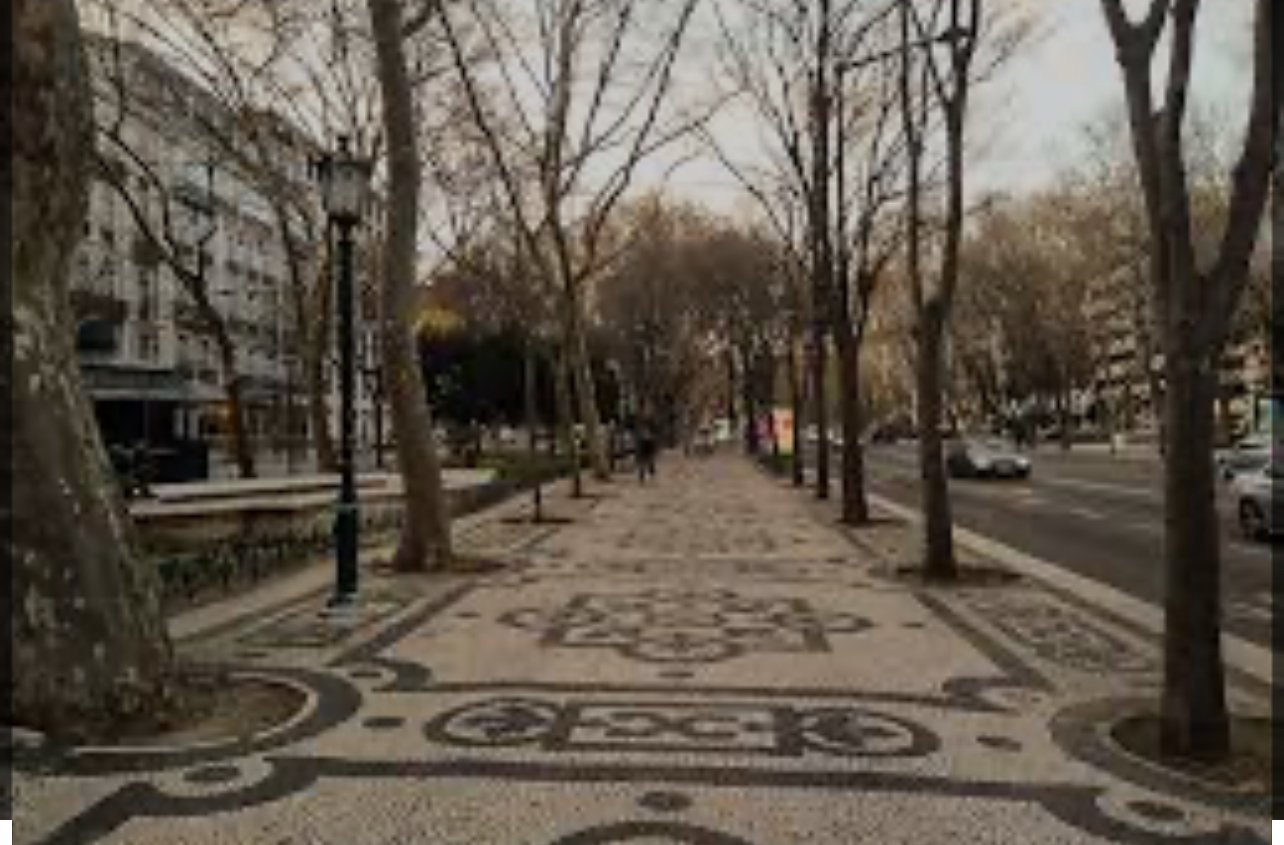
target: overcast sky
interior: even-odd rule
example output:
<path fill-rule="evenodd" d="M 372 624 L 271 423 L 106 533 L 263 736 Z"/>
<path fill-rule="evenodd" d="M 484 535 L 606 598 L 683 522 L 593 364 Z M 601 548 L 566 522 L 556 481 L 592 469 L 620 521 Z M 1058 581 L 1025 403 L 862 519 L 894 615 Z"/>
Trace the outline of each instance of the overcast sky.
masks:
<path fill-rule="evenodd" d="M 1046 183 L 1082 157 L 1086 126 L 1122 113 L 1122 83 L 1099 0 L 987 0 L 992 8 L 1009 2 L 1028 7 L 1036 16 L 1035 34 L 997 77 L 977 92 L 970 123 L 971 165 L 968 190 L 975 195 L 995 190 L 1019 193 Z M 1195 108 L 1213 112 L 1237 137 L 1247 109 L 1253 0 L 1204 0 L 1199 25 L 1194 78 Z M 634 186 L 640 189 L 664 187 L 671 193 L 728 213 L 756 215 L 755 204 L 713 155 L 693 144 L 644 163 Z M 708 21 L 691 31 L 673 94 L 677 102 L 706 104 L 717 97 L 717 29 Z M 761 162 L 765 132 L 744 109 L 725 111 L 713 127 L 720 146 L 741 163 Z M 1126 0 L 1135 11 L 1150 0 Z M 706 0 L 704 11 L 709 14 L 713 0 Z M 674 171 L 676 160 L 685 162 Z"/>
<path fill-rule="evenodd" d="M 980 92 L 973 113 L 971 128 L 974 147 L 970 178 L 972 191 L 1004 190 L 1018 193 L 1047 182 L 1083 154 L 1085 127 L 1109 115 L 1122 113 L 1123 87 L 1099 0 L 1045 0 L 1032 4 L 1039 16 L 1036 36 L 998 78 Z M 1204 0 L 1195 68 L 1195 100 L 1200 108 L 1212 109 L 1238 133 L 1246 110 L 1249 77 L 1248 50 L 1253 4 L 1250 0 Z M 722 209 L 748 211 L 753 206 L 714 160 L 694 161 L 669 178 L 672 191 Z M 726 145 L 750 159 L 756 127 L 740 118 L 727 118 L 717 128 Z M 696 46 L 697 79 L 711 71 L 705 45 Z"/>

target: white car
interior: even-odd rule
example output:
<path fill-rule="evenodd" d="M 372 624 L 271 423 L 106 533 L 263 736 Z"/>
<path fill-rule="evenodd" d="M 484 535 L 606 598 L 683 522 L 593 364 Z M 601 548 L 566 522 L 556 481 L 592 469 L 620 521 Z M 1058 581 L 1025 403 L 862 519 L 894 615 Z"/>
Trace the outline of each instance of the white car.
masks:
<path fill-rule="evenodd" d="M 1232 494 L 1240 527 L 1246 538 L 1259 539 L 1284 531 L 1284 463 L 1272 462 L 1259 469 L 1237 475 L 1232 482 Z"/>

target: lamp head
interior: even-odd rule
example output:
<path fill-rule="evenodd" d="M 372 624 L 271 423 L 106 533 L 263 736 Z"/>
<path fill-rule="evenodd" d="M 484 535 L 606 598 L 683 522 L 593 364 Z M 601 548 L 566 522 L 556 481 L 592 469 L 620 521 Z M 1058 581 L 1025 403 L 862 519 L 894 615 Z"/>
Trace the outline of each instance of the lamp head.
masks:
<path fill-rule="evenodd" d="M 321 192 L 323 206 L 328 216 L 340 225 L 355 225 L 360 222 L 368 204 L 373 170 L 372 163 L 355 155 L 346 136 L 338 138 L 338 147 L 335 152 L 324 156 L 315 163 L 314 170 Z"/>

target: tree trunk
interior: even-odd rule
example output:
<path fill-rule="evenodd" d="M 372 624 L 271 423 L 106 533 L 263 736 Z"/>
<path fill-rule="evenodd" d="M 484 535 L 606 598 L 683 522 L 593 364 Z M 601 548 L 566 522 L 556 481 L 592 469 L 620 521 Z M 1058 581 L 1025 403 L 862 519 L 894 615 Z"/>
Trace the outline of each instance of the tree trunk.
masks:
<path fill-rule="evenodd" d="M 953 541 L 952 517 L 941 430 L 943 419 L 944 327 L 938 312 L 939 303 L 933 303 L 926 308 L 918 330 L 917 380 L 918 394 L 920 463 L 925 535 L 924 576 L 933 581 L 952 581 L 957 579 L 958 571 Z"/>
<path fill-rule="evenodd" d="M 1228 445 L 1234 440 L 1234 417 L 1231 405 L 1231 395 L 1228 387 L 1219 384 L 1216 390 L 1216 414 L 1217 426 L 1214 433 L 1214 447 Z"/>
<path fill-rule="evenodd" d="M 1067 452 L 1071 451 L 1073 445 L 1072 422 L 1072 402 L 1071 389 L 1067 387 L 1058 393 L 1058 419 L 1060 442 L 1063 451 Z"/>
<path fill-rule="evenodd" d="M 840 316 L 835 325 L 839 356 L 840 380 L 843 390 L 840 398 L 843 436 L 842 469 L 842 522 L 854 526 L 865 525 L 871 520 L 865 482 L 864 453 L 860 438 L 863 426 L 859 359 L 860 345 L 851 321 Z"/>
<path fill-rule="evenodd" d="M 830 452 L 828 414 L 828 392 L 826 382 L 828 375 L 828 361 L 826 335 L 823 323 L 818 320 L 813 330 L 811 357 L 811 389 L 813 421 L 817 435 L 815 463 L 815 496 L 821 500 L 827 500 L 830 495 Z"/>
<path fill-rule="evenodd" d="M 1167 368 L 1165 407 L 1169 444 L 1165 460 L 1166 567 L 1167 571 L 1164 693 L 1162 702 L 1164 751 L 1195 759 L 1222 759 L 1229 751 L 1229 730 L 1221 645 L 1221 617 L 1220 551 L 1216 502 L 1216 478 L 1212 456 L 1215 423 L 1214 402 L 1216 387 L 1215 368 L 1200 365 L 1184 354 L 1175 354 Z"/>
<path fill-rule="evenodd" d="M 385 234 L 382 262 L 382 349 L 392 421 L 396 437 L 397 456 L 404 487 L 405 522 L 394 564 L 399 571 L 419 571 L 449 565 L 452 555 L 450 525 L 433 420 L 418 359 L 410 317 L 414 307 L 419 209 L 420 169 L 412 91 L 405 61 L 401 8 L 399 0 L 368 0 L 382 98 L 389 173 Z"/>
<path fill-rule="evenodd" d="M 571 375 L 581 420 L 585 430 L 585 446 L 594 477 L 599 481 L 609 481 L 611 477 L 609 462 L 605 445 L 597 397 L 597 393 L 585 328 L 581 301 L 575 290 L 570 290 L 567 295 L 567 311 Z"/>
<path fill-rule="evenodd" d="M 742 434 L 742 439 L 746 454 L 752 457 L 760 456 L 761 442 L 758 424 L 760 413 L 756 393 L 756 371 L 752 353 L 742 350 L 741 355 L 743 377 L 740 384 L 741 392 L 741 405 L 744 414 Z"/>
<path fill-rule="evenodd" d="M 791 408 L 793 417 L 792 438 L 792 481 L 795 487 L 804 487 L 806 482 L 805 440 L 803 431 L 806 412 L 805 377 L 802 372 L 797 350 L 798 338 L 791 338 L 789 346 L 788 359 Z"/>
<path fill-rule="evenodd" d="M 243 391 L 244 379 L 239 372 L 235 345 L 226 326 L 215 312 L 209 324 L 215 327 L 214 337 L 220 358 L 224 391 L 226 396 L 232 456 L 237 469 L 238 477 L 242 479 L 251 479 L 257 476 L 254 452 L 248 425 Z"/>
<path fill-rule="evenodd" d="M 561 348 L 557 354 L 555 381 L 555 400 L 557 407 L 558 425 L 563 443 L 571 464 L 572 476 L 572 497 L 578 499 L 585 495 L 580 451 L 573 406 L 570 367 L 566 350 Z"/>
<path fill-rule="evenodd" d="M 725 353 L 727 388 L 726 396 L 727 400 L 726 412 L 728 423 L 733 432 L 738 426 L 738 377 L 734 349 L 728 347 Z"/>
<path fill-rule="evenodd" d="M 538 363 L 533 341 L 528 337 L 523 342 L 523 368 L 524 414 L 527 431 L 528 461 L 530 466 L 532 487 L 532 518 L 534 522 L 543 522 L 543 498 L 542 483 L 538 473 L 538 388 L 537 381 Z"/>
<path fill-rule="evenodd" d="M 68 298 L 70 258 L 83 229 L 87 198 L 87 164 L 92 146 L 91 103 L 80 46 L 75 4 L 70 0 L 18 0 L 13 6 L 11 273 L 13 359 L 6 427 L 11 433 L 12 485 L 6 515 L 12 583 L 12 665 L 6 665 L 12 721 L 72 739 L 100 733 L 113 720 L 152 711 L 166 690 L 174 659 L 161 615 L 157 574 L 133 551 L 131 528 L 79 379 Z"/>

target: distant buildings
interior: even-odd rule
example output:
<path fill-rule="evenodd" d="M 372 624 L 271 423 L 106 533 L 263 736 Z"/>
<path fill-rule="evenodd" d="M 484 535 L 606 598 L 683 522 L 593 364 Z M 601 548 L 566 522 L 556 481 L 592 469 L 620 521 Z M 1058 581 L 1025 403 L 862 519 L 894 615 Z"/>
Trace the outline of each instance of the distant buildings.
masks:
<path fill-rule="evenodd" d="M 1158 432 L 1158 415 L 1163 410 L 1155 394 L 1162 390 L 1164 359 L 1152 323 L 1145 266 L 1129 266 L 1099 280 L 1090 292 L 1086 305 L 1090 321 L 1095 328 L 1093 356 L 1096 371 L 1088 405 L 1095 408 L 1098 425 L 1123 432 Z M 1263 427 L 1267 400 L 1272 388 L 1268 339 L 1250 331 L 1245 338 L 1229 347 L 1223 357 L 1220 377 L 1219 422 L 1225 435 L 1236 435 Z"/>
<path fill-rule="evenodd" d="M 1087 351 L 1092 357 L 1095 373 L 1090 391 L 1098 422 L 1104 427 L 1123 432 L 1152 431 L 1157 429 L 1157 415 L 1160 410 L 1153 400 L 1163 359 L 1158 354 L 1150 318 L 1150 305 L 1145 266 L 1125 265 L 1091 283 L 1085 305 L 1089 323 L 1092 327 L 1093 349 Z"/>
<path fill-rule="evenodd" d="M 1100 436 L 1116 431 L 1144 440 L 1158 441 L 1164 360 L 1159 339 L 1152 326 L 1147 269 L 1127 265 L 1093 282 L 1083 304 L 1091 327 L 1091 348 L 1082 350 L 1091 359 L 1093 374 L 1087 387 L 1075 390 L 1071 398 L 1071 422 Z M 872 313 L 861 358 L 865 397 L 873 420 L 884 425 L 912 421 L 915 416 L 913 373 L 912 320 L 902 302 L 885 297 Z M 1284 405 L 1270 361 L 1270 338 L 1248 318 L 1239 332 L 1240 340 L 1229 347 L 1222 361 L 1218 417 L 1223 434 L 1233 436 L 1269 427 Z M 977 388 L 955 369 L 951 413 L 963 426 L 984 427 L 997 422 L 974 394 Z M 1009 364 L 995 334 L 995 353 L 991 356 L 995 383 L 1001 387 L 1011 383 Z M 1012 396 L 1004 411 L 1014 416 L 1037 408 L 1037 402 Z M 1259 316 L 1257 325 L 1265 326 L 1270 319 Z M 1253 303 L 1245 302 L 1245 310 L 1252 310 Z"/>

